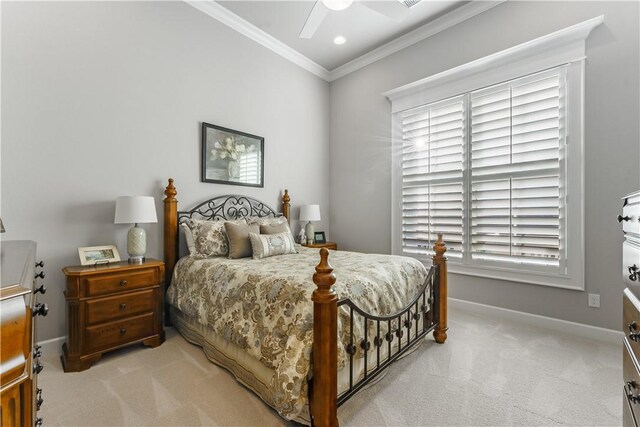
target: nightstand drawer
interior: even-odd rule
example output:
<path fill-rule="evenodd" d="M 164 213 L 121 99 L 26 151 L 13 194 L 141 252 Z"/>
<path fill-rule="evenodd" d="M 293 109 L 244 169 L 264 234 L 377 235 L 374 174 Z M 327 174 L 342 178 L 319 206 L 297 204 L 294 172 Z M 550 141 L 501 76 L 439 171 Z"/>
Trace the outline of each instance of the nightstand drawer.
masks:
<path fill-rule="evenodd" d="M 140 291 L 86 301 L 85 315 L 87 324 L 93 324 L 126 317 L 153 311 L 156 302 L 154 298 L 154 289 Z"/>
<path fill-rule="evenodd" d="M 84 279 L 84 284 L 83 288 L 85 292 L 85 296 L 96 296 L 109 294 L 147 287 L 151 287 L 157 285 L 158 281 L 155 269 L 146 269 L 141 271 L 104 275 L 97 275 L 94 277 L 88 277 Z"/>
<path fill-rule="evenodd" d="M 87 327 L 85 332 L 86 344 L 85 352 L 89 353 L 124 344 L 151 335 L 154 327 L 154 313 L 149 313 L 143 315 L 114 322 L 104 325 Z"/>

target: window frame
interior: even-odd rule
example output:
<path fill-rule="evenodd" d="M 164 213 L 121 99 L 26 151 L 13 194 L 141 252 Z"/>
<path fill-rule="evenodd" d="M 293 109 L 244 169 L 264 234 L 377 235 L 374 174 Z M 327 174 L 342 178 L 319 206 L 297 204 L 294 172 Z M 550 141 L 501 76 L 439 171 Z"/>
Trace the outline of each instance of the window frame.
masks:
<path fill-rule="evenodd" d="M 463 150 L 463 255 L 462 264 L 450 257 L 449 272 L 459 274 L 584 291 L 584 113 L 585 41 L 591 31 L 603 22 L 603 15 L 553 33 L 390 91 L 383 94 L 391 101 L 391 116 L 392 138 L 391 155 L 392 163 L 391 184 L 392 254 L 411 256 L 427 263 L 429 255 L 405 254 L 402 249 L 402 164 L 397 160 L 402 158 L 402 121 L 401 112 L 460 95 L 465 95 L 467 114 L 471 92 L 562 66 L 565 67 L 566 116 L 565 121 L 565 156 L 561 158 L 560 171 L 565 177 L 564 200 L 566 236 L 561 242 L 561 249 L 566 255 L 566 264 L 564 270 L 559 272 L 523 270 L 507 263 L 493 265 L 481 260 L 463 263 L 470 260 L 470 178 L 469 128 L 465 133 L 465 142 Z"/>

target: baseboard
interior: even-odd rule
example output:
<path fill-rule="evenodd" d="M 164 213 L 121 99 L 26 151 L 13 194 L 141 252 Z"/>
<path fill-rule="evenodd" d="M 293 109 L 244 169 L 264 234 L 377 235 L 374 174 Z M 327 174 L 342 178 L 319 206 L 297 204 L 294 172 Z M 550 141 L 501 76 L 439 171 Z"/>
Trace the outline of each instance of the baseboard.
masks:
<path fill-rule="evenodd" d="M 624 334 L 619 331 L 577 323 L 559 319 L 512 310 L 453 298 L 449 298 L 448 301 L 450 307 L 480 314 L 484 314 L 499 318 L 503 320 L 509 320 L 545 328 L 572 335 L 614 344 L 621 344 Z"/>
<path fill-rule="evenodd" d="M 42 355 L 45 357 L 56 355 L 62 355 L 62 345 L 67 337 L 65 336 L 55 338 L 38 342 L 37 344 L 41 346 Z"/>

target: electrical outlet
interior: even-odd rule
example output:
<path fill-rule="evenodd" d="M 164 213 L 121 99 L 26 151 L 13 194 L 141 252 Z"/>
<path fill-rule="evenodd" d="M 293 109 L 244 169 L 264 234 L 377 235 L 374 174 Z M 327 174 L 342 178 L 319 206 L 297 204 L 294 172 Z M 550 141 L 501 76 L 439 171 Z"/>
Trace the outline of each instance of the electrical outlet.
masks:
<path fill-rule="evenodd" d="M 588 294 L 588 306 L 591 307 L 599 308 L 600 306 L 600 295 L 598 294 Z"/>

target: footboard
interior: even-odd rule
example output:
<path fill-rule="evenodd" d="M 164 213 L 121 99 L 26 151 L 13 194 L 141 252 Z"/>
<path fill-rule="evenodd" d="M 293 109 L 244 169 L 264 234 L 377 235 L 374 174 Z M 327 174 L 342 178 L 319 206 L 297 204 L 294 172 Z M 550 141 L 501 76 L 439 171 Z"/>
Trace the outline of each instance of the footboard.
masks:
<path fill-rule="evenodd" d="M 433 330 L 435 341 L 442 344 L 446 340 L 447 322 L 447 274 L 445 253 L 446 247 L 442 240 L 442 235 L 438 233 L 438 239 L 434 246 L 433 264 L 423 285 L 412 301 L 396 313 L 384 316 L 377 316 L 365 312 L 349 299 L 338 300 L 332 287 L 336 279 L 332 269 L 328 262 L 328 251 L 323 248 L 320 252 L 321 259 L 312 278 L 317 287 L 313 294 L 314 310 L 313 378 L 310 400 L 312 424 L 318 426 L 338 426 L 337 408 L 371 381 Z M 337 388 L 338 342 L 337 319 L 338 307 L 346 307 L 349 314 L 347 355 L 348 353 L 349 388 L 339 396 Z M 364 338 L 357 340 L 354 334 L 354 324 L 357 320 L 363 323 Z M 361 376 L 359 370 L 354 372 L 355 358 L 359 348 L 362 354 L 363 371 Z M 375 363 L 369 361 L 370 356 L 375 359 Z"/>

